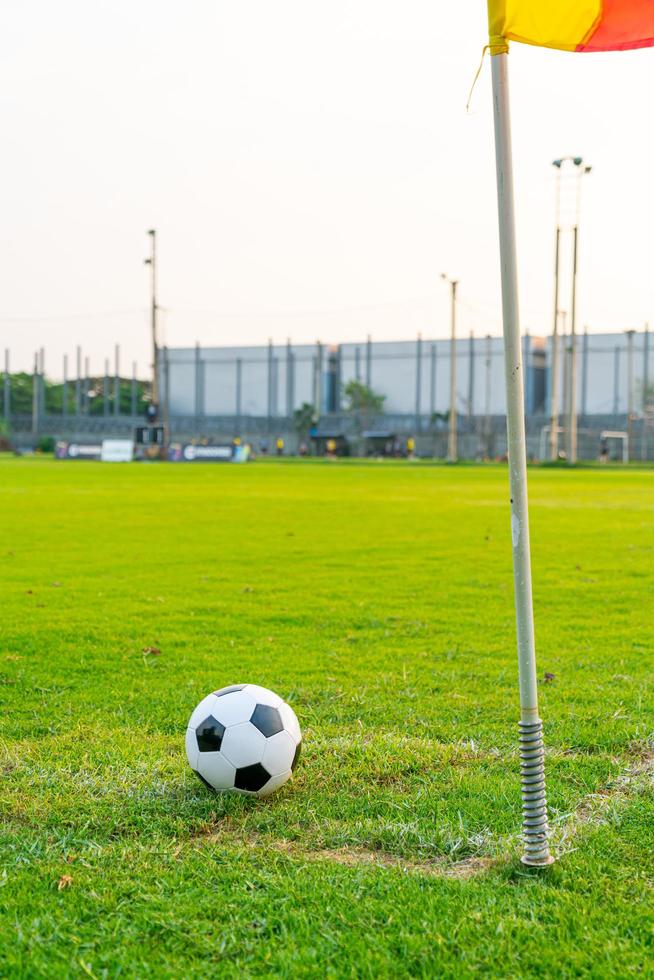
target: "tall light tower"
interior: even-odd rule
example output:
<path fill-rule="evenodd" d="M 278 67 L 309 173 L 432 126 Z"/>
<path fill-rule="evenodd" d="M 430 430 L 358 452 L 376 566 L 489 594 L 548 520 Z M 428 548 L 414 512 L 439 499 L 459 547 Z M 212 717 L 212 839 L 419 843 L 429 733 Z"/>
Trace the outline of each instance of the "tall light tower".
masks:
<path fill-rule="evenodd" d="M 458 457 L 457 436 L 457 410 L 456 387 L 456 300 L 458 281 L 449 279 L 446 274 L 442 273 L 441 278 L 450 284 L 451 296 L 451 330 L 450 353 L 450 401 L 448 443 L 448 462 L 456 462 Z"/>
<path fill-rule="evenodd" d="M 566 431 L 566 452 L 568 463 L 573 466 L 577 461 L 577 383 L 576 332 L 578 249 L 581 191 L 581 180 L 593 169 L 579 156 L 573 157 L 569 156 L 552 161 L 557 171 L 556 186 L 556 224 L 554 325 L 552 339 L 551 427 L 550 434 L 551 456 L 555 460 L 557 453 L 558 399 L 558 351 L 559 279 L 560 241 L 563 228 L 561 222 L 561 204 L 562 176 L 567 172 L 572 172 L 575 176 L 575 197 L 573 207 L 574 218 L 571 228 L 573 237 L 572 274 L 572 288 L 570 316 L 570 369 L 568 381 L 569 389 L 566 393 L 568 416 L 565 423 Z M 566 164 L 570 165 L 573 169 L 566 168 Z"/>
<path fill-rule="evenodd" d="M 560 220 L 560 173 L 562 164 L 562 160 L 555 160 L 552 165 L 557 168 L 556 181 L 556 224 L 555 247 L 554 296 L 554 309 L 551 354 L 550 389 L 550 459 L 555 462 L 558 457 L 559 398 L 558 386 L 559 382 L 559 365 L 558 361 L 559 347 L 558 335 L 559 305 L 560 246 L 561 233 Z"/>
<path fill-rule="evenodd" d="M 158 359 L 157 308 L 156 289 L 157 284 L 156 273 L 156 229 L 150 229 L 147 233 L 150 238 L 151 246 L 151 252 L 149 257 L 144 260 L 146 265 L 150 265 L 151 275 L 151 338 L 153 354 L 152 367 L 152 389 L 151 402 L 154 407 L 158 406 Z"/>

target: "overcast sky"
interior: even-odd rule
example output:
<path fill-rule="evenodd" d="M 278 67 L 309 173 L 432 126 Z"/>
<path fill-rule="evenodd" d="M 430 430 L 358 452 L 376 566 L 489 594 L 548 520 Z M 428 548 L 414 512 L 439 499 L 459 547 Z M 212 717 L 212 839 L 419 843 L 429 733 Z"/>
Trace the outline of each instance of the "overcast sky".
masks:
<path fill-rule="evenodd" d="M 467 114 L 466 100 L 485 41 L 485 0 L 9 0 L 0 10 L 0 347 L 11 348 L 14 368 L 30 365 L 35 347 L 46 346 L 48 370 L 60 374 L 62 354 L 82 344 L 96 371 L 118 341 L 125 365 L 136 359 L 143 374 L 149 361 L 147 309 L 146 228 L 158 229 L 164 341 L 171 345 L 202 344 L 325 341 L 445 336 L 448 329 L 448 295 L 441 271 L 461 280 L 460 332 L 501 332 L 489 61 L 487 57 Z M 554 224 L 554 157 L 580 153 L 594 166 L 584 185 L 581 226 L 579 319 L 597 331 L 621 330 L 654 319 L 652 224 L 654 216 L 653 50 L 603 55 L 572 55 L 512 45 L 511 64 L 523 327 L 538 335 L 551 331 Z"/>

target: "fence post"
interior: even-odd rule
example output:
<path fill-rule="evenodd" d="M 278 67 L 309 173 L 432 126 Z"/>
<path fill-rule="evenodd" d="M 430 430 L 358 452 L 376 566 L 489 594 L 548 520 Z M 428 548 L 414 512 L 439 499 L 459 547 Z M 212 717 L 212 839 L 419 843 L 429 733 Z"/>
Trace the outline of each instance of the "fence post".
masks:
<path fill-rule="evenodd" d="M 109 360 L 105 358 L 104 380 L 103 389 L 103 415 L 106 419 L 109 414 Z"/>
<path fill-rule="evenodd" d="M 485 422 L 484 426 L 485 430 L 485 453 L 487 458 L 491 458 L 491 403 L 492 347 L 492 340 L 491 335 L 486 335 L 485 376 Z"/>
<path fill-rule="evenodd" d="M 39 416 L 42 416 L 46 414 L 46 399 L 45 376 L 45 351 L 43 347 L 41 347 L 39 353 L 38 389 L 39 409 Z"/>
<path fill-rule="evenodd" d="M 432 343 L 430 350 L 430 421 L 436 410 L 436 345 Z"/>
<path fill-rule="evenodd" d="M 588 367 L 588 327 L 586 324 L 584 328 L 582 351 L 582 380 L 581 403 L 581 412 L 582 420 L 585 419 L 587 408 Z"/>
<path fill-rule="evenodd" d="M 273 359 L 273 343 L 272 339 L 269 339 L 268 346 L 268 387 L 267 410 L 267 425 L 268 433 L 270 433 L 272 425 L 273 390 L 273 372 L 274 368 Z"/>
<path fill-rule="evenodd" d="M 194 384 L 195 422 L 196 434 L 199 434 L 200 426 L 200 421 L 202 414 L 202 372 L 201 349 L 200 343 L 196 341 L 195 352 L 194 375 Z"/>
<path fill-rule="evenodd" d="M 164 361 L 164 382 L 165 388 L 164 392 L 163 409 L 164 441 L 167 450 L 171 434 L 170 429 L 170 364 L 169 349 L 166 344 L 163 349 Z"/>
<path fill-rule="evenodd" d="M 335 409 L 336 413 L 341 413 L 342 366 L 341 360 L 342 356 L 342 348 L 340 344 L 336 347 L 335 368 L 336 366 L 335 376 Z"/>
<path fill-rule="evenodd" d="M 82 357 L 81 348 L 78 344 L 76 348 L 76 370 L 75 393 L 75 413 L 78 421 L 81 411 L 81 361 Z"/>
<path fill-rule="evenodd" d="M 474 382 L 475 378 L 474 369 L 474 359 L 475 355 L 474 346 L 474 332 L 470 330 L 469 344 L 468 401 L 468 418 L 470 423 L 474 414 Z"/>
<path fill-rule="evenodd" d="M 10 416 L 11 399 L 10 395 L 11 391 L 10 368 L 10 353 L 9 348 L 5 349 L 4 368 L 4 417 L 8 424 Z"/>
<path fill-rule="evenodd" d="M 135 360 L 132 365 L 131 395 L 131 415 L 133 419 L 137 416 L 137 363 Z"/>
<path fill-rule="evenodd" d="M 236 434 L 240 436 L 242 409 L 242 361 L 240 357 L 236 361 Z"/>
<path fill-rule="evenodd" d="M 64 353 L 63 360 L 63 374 L 62 397 L 62 416 L 65 425 L 68 413 L 68 355 Z"/>
<path fill-rule="evenodd" d="M 293 369 L 293 355 L 290 338 L 287 339 L 286 360 L 286 415 L 289 420 L 293 413 L 293 379 L 292 375 Z"/>
<path fill-rule="evenodd" d="M 626 331 L 627 335 L 627 461 L 629 462 L 633 457 L 633 425 L 635 404 L 634 391 L 634 338 L 636 331 L 633 329 Z"/>
<path fill-rule="evenodd" d="M 90 361 L 88 355 L 84 359 L 84 383 L 82 395 L 82 411 L 87 417 L 89 414 L 89 389 L 91 380 L 90 375 Z"/>
<path fill-rule="evenodd" d="M 614 350 L 614 393 L 613 414 L 616 415 L 619 413 L 619 379 L 620 357 L 620 349 L 617 345 Z"/>
<path fill-rule="evenodd" d="M 642 411 L 645 412 L 648 406 L 649 371 L 649 326 L 646 322 L 644 329 L 644 354 L 643 375 L 642 390 L 643 388 L 642 401 Z"/>
<path fill-rule="evenodd" d="M 120 397 L 121 393 L 120 374 L 120 347 L 116 343 L 115 348 L 114 381 L 114 390 L 113 413 L 115 417 L 120 415 Z"/>
<path fill-rule="evenodd" d="M 323 361 L 323 356 L 322 345 L 320 341 L 317 341 L 316 366 L 315 406 L 315 411 L 319 418 L 322 411 L 322 383 Z"/>
<path fill-rule="evenodd" d="M 34 353 L 34 361 L 32 387 L 32 433 L 35 437 L 38 433 L 39 423 L 39 396 L 38 373 L 38 352 Z"/>
<path fill-rule="evenodd" d="M 416 344 L 416 371 L 415 394 L 415 422 L 416 432 L 419 432 L 421 427 L 421 399 L 422 361 L 422 337 L 418 332 Z"/>
<path fill-rule="evenodd" d="M 523 363 L 525 399 L 525 415 L 528 416 L 532 414 L 533 410 L 532 383 L 533 377 L 530 352 L 531 352 L 531 340 L 529 331 L 526 331 L 523 340 Z"/>

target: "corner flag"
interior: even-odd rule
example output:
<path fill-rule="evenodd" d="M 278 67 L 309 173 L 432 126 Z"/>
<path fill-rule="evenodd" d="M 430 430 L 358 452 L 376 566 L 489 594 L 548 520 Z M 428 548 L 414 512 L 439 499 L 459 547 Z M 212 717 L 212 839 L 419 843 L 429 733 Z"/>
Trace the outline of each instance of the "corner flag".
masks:
<path fill-rule="evenodd" d="M 511 40 L 539 46 L 571 51 L 592 52 L 633 49 L 654 45 L 654 0 L 489 0 L 489 25 L 491 52 L 498 53 L 506 48 L 506 42 Z"/>

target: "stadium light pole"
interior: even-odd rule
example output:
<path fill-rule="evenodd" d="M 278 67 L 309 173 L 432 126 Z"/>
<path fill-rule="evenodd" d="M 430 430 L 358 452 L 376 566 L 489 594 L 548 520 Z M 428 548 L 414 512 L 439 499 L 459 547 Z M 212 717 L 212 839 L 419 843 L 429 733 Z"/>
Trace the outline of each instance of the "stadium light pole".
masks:
<path fill-rule="evenodd" d="M 558 336 L 559 302 L 560 246 L 561 231 L 560 224 L 560 207 L 561 173 L 562 160 L 555 160 L 552 165 L 556 168 L 556 224 L 555 247 L 554 296 L 554 309 L 552 339 L 551 363 L 550 398 L 550 459 L 555 462 L 558 457 L 558 425 L 559 413 L 558 394 L 559 366 L 558 362 L 559 344 Z"/>
<path fill-rule="evenodd" d="M 448 444 L 448 461 L 452 463 L 457 461 L 458 454 L 457 439 L 457 414 L 456 391 L 456 302 L 458 281 L 450 279 L 445 273 L 441 273 L 441 278 L 449 284 L 451 293 L 451 329 L 450 352 L 450 402 Z"/>
<path fill-rule="evenodd" d="M 578 424 L 577 401 L 577 356 L 576 333 L 577 299 L 578 255 L 580 211 L 581 197 L 581 183 L 584 177 L 592 171 L 592 167 L 585 164 L 583 158 L 577 157 L 572 161 L 577 169 L 577 184 L 575 224 L 573 230 L 573 270 L 571 308 L 571 353 L 570 376 L 570 415 L 568 427 L 569 435 L 569 442 L 568 465 L 575 465 L 577 461 L 577 428 Z"/>
<path fill-rule="evenodd" d="M 561 198 L 562 180 L 565 164 L 571 164 L 576 175 L 576 194 L 574 223 L 572 227 L 573 240 L 570 357 L 570 369 L 566 389 L 564 393 L 567 409 L 565 421 L 567 460 L 572 466 L 577 460 L 577 445 L 576 320 L 579 224 L 581 192 L 581 179 L 593 169 L 579 156 L 566 156 L 553 161 L 552 165 L 556 168 L 556 227 L 555 250 L 554 317 L 552 340 L 552 365 L 550 431 L 550 455 L 552 460 L 556 460 L 558 453 L 558 336 L 560 263 L 561 219 Z"/>
<path fill-rule="evenodd" d="M 158 405 L 158 348 L 157 325 L 157 308 L 156 288 L 157 284 L 156 271 L 156 229 L 149 229 L 147 233 L 150 238 L 151 246 L 151 253 L 149 257 L 144 260 L 145 264 L 150 266 L 151 276 L 151 337 L 153 354 L 152 369 L 152 389 L 151 401 L 154 406 Z"/>

